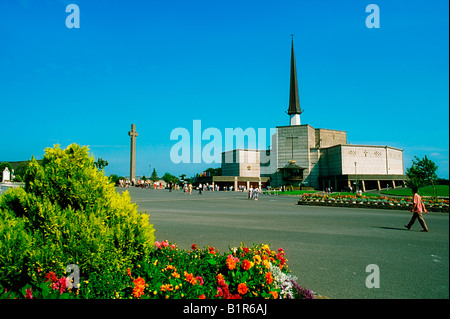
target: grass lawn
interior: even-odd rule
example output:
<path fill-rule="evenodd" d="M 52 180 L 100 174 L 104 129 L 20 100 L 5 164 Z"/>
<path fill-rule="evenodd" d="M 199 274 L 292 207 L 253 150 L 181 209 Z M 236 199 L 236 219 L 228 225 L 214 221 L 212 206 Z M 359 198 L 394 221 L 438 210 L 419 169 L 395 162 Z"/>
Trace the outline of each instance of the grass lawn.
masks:
<path fill-rule="evenodd" d="M 407 188 L 408 189 L 394 189 L 381 191 L 382 194 L 390 195 L 403 196 L 412 196 L 411 189 Z M 436 185 L 436 192 L 438 197 L 449 197 L 449 185 Z M 433 186 L 427 186 L 419 189 L 419 194 L 422 196 L 434 196 L 433 190 Z"/>
<path fill-rule="evenodd" d="M 317 193 L 323 193 L 322 191 L 304 190 L 284 191 L 286 192 L 272 190 L 270 191 L 264 191 L 264 193 L 282 195 L 301 195 L 306 193 L 310 194 Z M 400 189 L 396 189 L 384 190 L 380 193 L 386 195 L 403 196 L 412 196 L 411 189 L 409 188 L 404 188 Z M 438 198 L 439 197 L 449 197 L 449 185 L 435 185 Z M 427 186 L 419 189 L 419 194 L 422 196 L 434 196 L 433 190 L 433 186 Z M 336 192 L 329 195 L 355 195 L 354 193 L 346 192 Z M 364 196 L 371 197 L 378 197 L 383 196 L 378 194 L 370 193 L 363 193 Z"/>

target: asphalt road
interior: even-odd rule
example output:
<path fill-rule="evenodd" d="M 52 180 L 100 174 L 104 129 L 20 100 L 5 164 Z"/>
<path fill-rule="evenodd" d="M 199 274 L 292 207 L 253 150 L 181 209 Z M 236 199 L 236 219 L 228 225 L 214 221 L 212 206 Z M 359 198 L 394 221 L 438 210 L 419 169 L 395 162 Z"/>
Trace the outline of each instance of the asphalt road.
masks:
<path fill-rule="evenodd" d="M 330 298 L 347 299 L 372 299 L 449 298 L 449 215 L 444 213 L 429 213 L 424 216 L 430 229 L 429 233 L 420 232 L 418 221 L 409 232 L 402 226 L 409 221 L 411 214 L 407 211 L 393 211 L 389 210 L 298 206 L 296 197 L 284 196 L 260 195 L 259 201 L 247 200 L 247 193 L 233 192 L 206 192 L 199 196 L 195 190 L 191 195 L 186 195 L 181 191 L 138 189 L 128 189 L 130 193 L 132 201 L 138 204 L 139 211 L 146 211 L 150 216 L 150 222 L 154 225 L 156 240 L 168 240 L 177 244 L 180 249 L 189 249 L 194 242 L 200 247 L 213 246 L 223 252 L 239 244 L 266 243 L 274 250 L 284 247 L 290 271 L 299 278 L 298 282 L 313 291 Z M 366 288 L 366 277 L 376 275 L 373 270 L 366 272 L 366 266 L 376 264 L 379 270 L 379 288 Z"/>

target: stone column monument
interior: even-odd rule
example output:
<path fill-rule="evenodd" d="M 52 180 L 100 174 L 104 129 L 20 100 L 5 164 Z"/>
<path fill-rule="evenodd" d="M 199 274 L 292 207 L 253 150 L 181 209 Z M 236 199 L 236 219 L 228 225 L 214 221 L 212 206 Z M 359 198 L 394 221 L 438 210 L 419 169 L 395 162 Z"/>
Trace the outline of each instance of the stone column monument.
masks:
<path fill-rule="evenodd" d="M 135 128 L 135 124 L 131 124 L 131 131 L 128 132 L 128 134 L 131 138 L 131 144 L 130 163 L 130 181 L 133 186 L 135 182 L 135 163 L 136 153 L 135 155 L 136 138 L 138 135 Z"/>

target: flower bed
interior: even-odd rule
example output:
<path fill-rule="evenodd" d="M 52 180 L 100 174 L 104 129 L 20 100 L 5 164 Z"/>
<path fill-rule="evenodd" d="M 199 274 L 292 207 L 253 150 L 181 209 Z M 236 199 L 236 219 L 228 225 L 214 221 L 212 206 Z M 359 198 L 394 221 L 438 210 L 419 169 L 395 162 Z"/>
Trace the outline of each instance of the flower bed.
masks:
<path fill-rule="evenodd" d="M 362 195 L 341 195 L 303 194 L 298 201 L 299 205 L 329 206 L 336 207 L 370 208 L 392 209 L 401 210 L 411 210 L 412 204 L 412 197 L 397 198 L 391 197 L 370 197 Z M 447 200 L 423 197 L 422 199 L 428 211 L 433 212 L 449 212 L 449 201 Z"/>
<path fill-rule="evenodd" d="M 312 292 L 300 286 L 297 282 L 298 278 L 289 273 L 284 250 L 280 248 L 276 252 L 269 249 L 269 245 L 255 245 L 248 247 L 242 245 L 223 254 L 213 247 L 200 249 L 194 244 L 189 251 L 179 250 L 175 244 L 165 241 L 155 243 L 156 249 L 141 263 L 125 268 L 122 273 L 114 274 L 106 274 L 102 277 L 85 275 L 80 278 L 78 287 L 68 288 L 73 284 L 61 274 L 57 275 L 54 271 L 45 272 L 38 268 L 34 271 L 33 280 L 17 290 L 10 290 L 0 287 L 0 298 L 24 298 L 28 299 L 43 298 L 84 298 L 147 299 L 234 299 L 256 298 L 277 299 L 314 299 Z"/>

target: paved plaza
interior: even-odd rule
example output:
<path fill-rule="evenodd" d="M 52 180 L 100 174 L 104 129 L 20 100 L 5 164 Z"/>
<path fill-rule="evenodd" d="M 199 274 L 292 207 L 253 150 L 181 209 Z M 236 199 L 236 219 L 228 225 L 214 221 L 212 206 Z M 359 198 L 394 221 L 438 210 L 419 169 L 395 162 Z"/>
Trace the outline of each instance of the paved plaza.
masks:
<path fill-rule="evenodd" d="M 286 196 L 260 195 L 259 201 L 247 200 L 247 193 L 235 192 L 205 192 L 201 196 L 195 191 L 186 196 L 182 191 L 118 188 L 119 193 L 128 189 L 133 202 L 137 203 L 139 211 L 147 212 L 155 229 L 156 240 L 168 240 L 177 244 L 180 249 L 189 249 L 194 242 L 200 247 L 213 246 L 223 252 L 230 248 L 241 244 L 266 243 L 274 250 L 280 247 L 285 249 L 289 267 L 302 285 L 319 294 L 333 298 L 393 298 L 449 298 L 449 215 L 445 213 L 431 213 L 424 215 L 431 232 L 422 233 L 417 222 L 409 232 L 402 226 L 409 221 L 410 215 L 409 211 L 393 211 L 389 210 L 299 206 L 296 197 Z M 365 270 L 370 263 L 379 266 L 380 288 L 366 288 L 366 278 L 371 274 Z"/>

